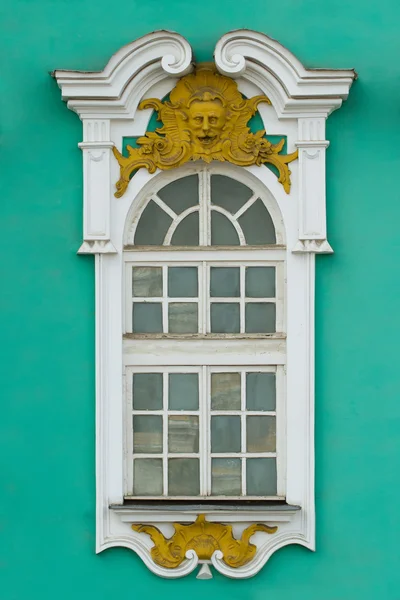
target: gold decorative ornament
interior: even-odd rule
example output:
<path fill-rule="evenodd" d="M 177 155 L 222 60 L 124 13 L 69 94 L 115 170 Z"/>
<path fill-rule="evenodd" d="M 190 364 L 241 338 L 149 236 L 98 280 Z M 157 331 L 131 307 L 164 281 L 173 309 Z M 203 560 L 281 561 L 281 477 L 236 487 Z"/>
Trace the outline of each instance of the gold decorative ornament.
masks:
<path fill-rule="evenodd" d="M 147 168 L 150 173 L 154 173 L 157 169 L 166 170 L 178 167 L 191 160 L 202 160 L 209 164 L 212 160 L 226 161 L 239 166 L 261 165 L 265 163 L 275 166 L 279 173 L 279 180 L 288 194 L 290 190 L 290 171 L 287 165 L 298 157 L 297 151 L 287 155 L 279 154 L 283 147 L 285 139 L 280 140 L 277 144 L 273 144 L 264 137 L 265 129 L 252 134 L 247 124 L 250 119 L 256 112 L 258 105 L 263 102 L 271 104 L 267 96 L 259 95 L 249 99 L 244 99 L 234 80 L 216 72 L 214 65 L 205 63 L 199 65 L 194 73 L 187 75 L 180 79 L 170 94 L 170 100 L 163 102 L 155 98 L 143 100 L 139 105 L 139 110 L 152 108 L 158 112 L 158 120 L 162 122 L 163 126 L 137 139 L 138 148 L 127 146 L 129 157 L 124 157 L 114 146 L 113 151 L 120 166 L 120 178 L 116 185 L 115 197 L 120 197 L 125 193 L 132 173 L 142 167 Z"/>
<path fill-rule="evenodd" d="M 256 546 L 250 543 L 250 538 L 258 531 L 272 534 L 277 531 L 277 527 L 270 527 L 264 524 L 254 524 L 245 529 L 240 540 L 234 539 L 231 526 L 206 521 L 205 514 L 200 514 L 194 523 L 188 524 L 173 523 L 176 533 L 170 538 L 165 538 L 159 529 L 152 525 L 134 524 L 130 527 L 136 532 L 149 534 L 155 546 L 151 549 L 151 555 L 154 562 L 163 567 L 171 569 L 178 567 L 184 560 L 187 551 L 193 549 L 200 560 L 210 560 L 215 550 L 220 550 L 223 554 L 223 561 L 232 568 L 237 568 L 247 564 L 252 560 L 256 552 Z"/>

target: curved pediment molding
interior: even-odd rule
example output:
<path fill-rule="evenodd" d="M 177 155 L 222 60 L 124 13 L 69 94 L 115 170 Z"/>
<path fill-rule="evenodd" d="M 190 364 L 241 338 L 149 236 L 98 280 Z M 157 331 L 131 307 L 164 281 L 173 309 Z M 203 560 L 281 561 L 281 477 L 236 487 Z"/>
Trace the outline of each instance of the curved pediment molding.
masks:
<path fill-rule="evenodd" d="M 235 78 L 241 76 L 255 84 L 270 97 L 279 117 L 293 118 L 317 113 L 325 117 L 341 106 L 342 101 L 347 98 L 350 87 L 356 76 L 354 69 L 345 70 L 327 69 L 306 69 L 298 59 L 287 49 L 278 42 L 264 34 L 249 30 L 236 30 L 228 33 L 221 37 L 216 46 L 214 55 L 217 68 L 221 74 Z"/>
<path fill-rule="evenodd" d="M 62 91 L 62 98 L 67 102 L 70 109 L 85 117 L 101 114 L 118 118 L 118 115 L 125 118 L 135 107 L 135 100 L 137 104 L 147 89 L 161 80 L 168 77 L 181 77 L 189 73 L 192 69 L 192 48 L 185 38 L 176 33 L 168 31 L 156 31 L 140 38 L 123 47 L 113 55 L 103 70 L 98 72 L 91 72 L 60 70 L 56 70 L 52 73 Z M 135 89 L 135 99 L 133 99 L 131 91 Z"/>

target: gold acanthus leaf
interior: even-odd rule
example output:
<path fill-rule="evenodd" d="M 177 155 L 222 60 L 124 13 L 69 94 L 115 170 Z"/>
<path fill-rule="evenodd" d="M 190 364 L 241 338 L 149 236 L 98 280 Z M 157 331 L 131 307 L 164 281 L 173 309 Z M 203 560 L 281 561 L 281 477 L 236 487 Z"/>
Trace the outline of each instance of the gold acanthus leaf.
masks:
<path fill-rule="evenodd" d="M 247 123 L 256 112 L 259 104 L 263 102 L 271 104 L 267 96 L 261 95 L 246 99 L 240 93 L 234 80 L 216 72 L 214 64 L 199 64 L 195 72 L 181 78 L 170 94 L 170 100 L 163 102 L 155 98 L 143 100 L 139 105 L 139 109 L 154 109 L 163 125 L 154 132 L 148 132 L 137 140 L 138 148 L 127 145 L 128 157 L 123 156 L 114 146 L 113 152 L 120 166 L 120 178 L 117 182 L 115 196 L 120 197 L 125 193 L 132 175 L 139 168 L 145 168 L 152 174 L 158 169 L 166 170 L 178 167 L 192 160 L 202 160 L 209 164 L 212 160 L 226 161 L 239 166 L 261 165 L 265 163 L 272 165 L 278 170 L 280 182 L 288 194 L 290 190 L 290 171 L 287 165 L 298 157 L 297 151 L 287 155 L 280 154 L 284 144 L 284 138 L 274 145 L 264 137 L 265 129 L 252 134 Z"/>
<path fill-rule="evenodd" d="M 172 523 L 176 531 L 171 538 L 165 538 L 159 529 L 152 525 L 140 524 L 135 524 L 131 526 L 134 531 L 148 534 L 155 545 L 151 549 L 152 560 L 157 564 L 168 569 L 177 568 L 185 559 L 186 551 L 193 549 L 200 560 L 210 560 L 215 550 L 220 550 L 223 555 L 223 561 L 232 568 L 237 568 L 247 564 L 254 558 L 257 548 L 254 544 L 250 543 L 250 538 L 258 531 L 272 534 L 277 531 L 277 527 L 273 527 L 263 524 L 254 524 L 245 529 L 240 540 L 235 539 L 230 525 L 206 521 L 205 514 L 200 514 L 194 523 L 188 524 Z"/>

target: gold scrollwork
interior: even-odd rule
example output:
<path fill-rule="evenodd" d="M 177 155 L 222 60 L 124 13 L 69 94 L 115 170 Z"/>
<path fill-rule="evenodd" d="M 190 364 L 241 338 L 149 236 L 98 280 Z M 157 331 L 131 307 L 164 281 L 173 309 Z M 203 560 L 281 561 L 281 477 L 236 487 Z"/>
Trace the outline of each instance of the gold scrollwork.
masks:
<path fill-rule="evenodd" d="M 258 531 L 272 534 L 277 531 L 277 526 L 273 527 L 263 524 L 254 524 L 245 529 L 240 540 L 233 538 L 232 526 L 206 521 L 204 514 L 200 514 L 194 523 L 188 524 L 172 523 L 176 531 L 171 538 L 165 538 L 161 531 L 154 526 L 142 524 L 135 524 L 131 526 L 134 531 L 149 534 L 154 544 L 151 550 L 151 556 L 155 563 L 163 567 L 171 569 L 178 567 L 184 560 L 187 551 L 193 549 L 200 560 L 210 560 L 215 550 L 220 550 L 223 554 L 223 561 L 232 568 L 237 568 L 247 564 L 252 560 L 256 552 L 256 546 L 250 543 L 250 538 Z"/>
<path fill-rule="evenodd" d="M 137 139 L 138 148 L 126 146 L 129 154 L 126 158 L 114 146 L 113 151 L 120 166 L 120 178 L 116 185 L 115 197 L 120 197 L 126 192 L 132 172 L 143 167 L 153 174 L 157 169 L 166 170 L 178 167 L 191 160 L 202 160 L 209 163 L 213 160 L 226 161 L 241 166 L 260 165 L 267 162 L 278 170 L 280 182 L 288 194 L 290 190 L 290 171 L 287 165 L 298 157 L 297 151 L 287 155 L 280 154 L 284 144 L 284 138 L 274 145 L 264 137 L 265 129 L 252 134 L 247 123 L 255 113 L 259 104 L 263 102 L 271 104 L 267 96 L 260 95 L 244 100 L 234 80 L 216 72 L 214 65 L 207 63 L 199 64 L 195 72 L 180 79 L 170 94 L 170 100 L 163 102 L 155 98 L 143 100 L 139 105 L 139 109 L 151 108 L 157 111 L 159 120 L 163 126 Z"/>

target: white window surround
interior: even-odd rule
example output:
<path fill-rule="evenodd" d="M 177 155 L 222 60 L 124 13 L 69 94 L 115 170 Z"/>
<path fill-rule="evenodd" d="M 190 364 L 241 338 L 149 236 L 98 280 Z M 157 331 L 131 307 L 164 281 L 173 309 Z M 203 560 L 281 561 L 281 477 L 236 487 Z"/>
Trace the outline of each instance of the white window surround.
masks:
<path fill-rule="evenodd" d="M 154 573 L 167 578 L 180 577 L 191 572 L 200 561 L 192 550 L 185 562 L 175 570 L 156 566 L 150 555 L 152 543 L 148 536 L 131 531 L 131 523 L 154 523 L 167 535 L 173 534 L 172 522 L 193 522 L 201 511 L 209 521 L 231 522 L 237 537 L 251 523 L 262 522 L 279 527 L 274 536 L 257 532 L 251 540 L 258 548 L 253 562 L 235 569 L 227 566 L 217 551 L 210 561 L 218 571 L 232 578 L 250 577 L 259 571 L 274 551 L 288 544 L 297 543 L 315 550 L 314 471 L 314 302 L 315 254 L 332 252 L 326 236 L 325 183 L 325 122 L 330 113 L 341 106 L 355 77 L 354 70 L 307 70 L 287 49 L 263 34 L 242 30 L 225 34 L 216 45 L 215 62 L 219 72 L 237 79 L 239 90 L 247 96 L 267 94 L 273 106 L 260 105 L 259 110 L 268 134 L 287 136 L 288 153 L 299 148 L 299 160 L 290 164 L 292 183 L 291 194 L 286 194 L 273 173 L 266 166 L 244 168 L 213 162 L 210 167 L 215 172 L 250 182 L 271 199 L 271 212 L 283 220 L 286 239 L 287 300 L 286 315 L 287 329 L 286 436 L 286 505 L 243 510 L 218 509 L 214 506 L 179 509 L 167 506 L 162 510 L 124 506 L 123 439 L 124 402 L 122 364 L 124 246 L 127 234 L 126 224 L 149 190 L 177 177 L 177 171 L 149 173 L 142 168 L 134 175 L 124 196 L 118 200 L 113 196 L 120 169 L 111 152 L 113 145 L 122 150 L 122 137 L 144 135 L 152 110 L 136 111 L 142 97 L 163 98 L 192 67 L 192 51 L 187 41 L 178 34 L 164 31 L 152 33 L 120 49 L 101 72 L 92 73 L 56 70 L 54 74 L 70 109 L 77 112 L 83 123 L 83 143 L 84 197 L 83 242 L 78 253 L 96 255 L 96 552 L 115 546 L 124 546 L 133 549 Z M 277 361 L 282 359 L 278 339 L 271 350 Z M 188 174 L 197 167 L 195 162 L 179 169 Z M 244 250 L 251 261 L 261 250 Z"/>

